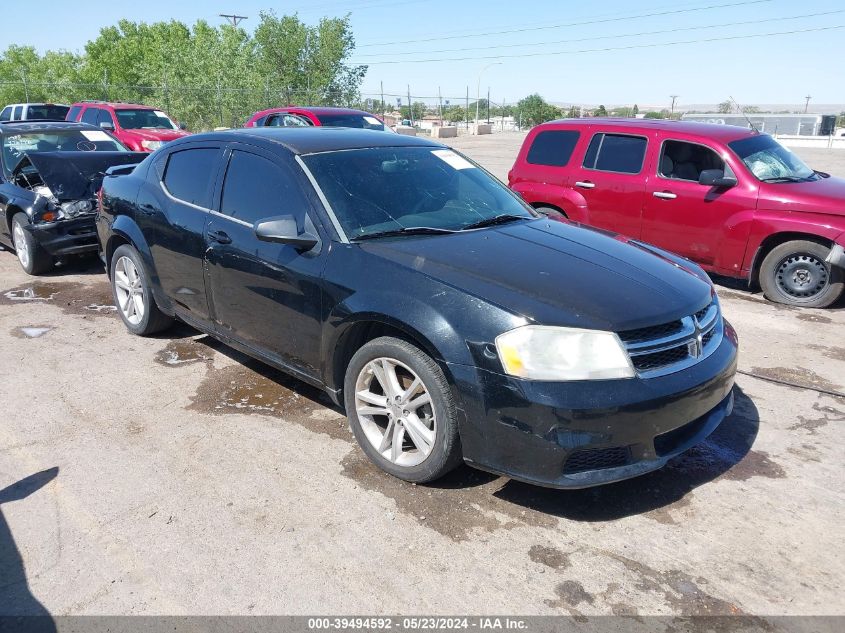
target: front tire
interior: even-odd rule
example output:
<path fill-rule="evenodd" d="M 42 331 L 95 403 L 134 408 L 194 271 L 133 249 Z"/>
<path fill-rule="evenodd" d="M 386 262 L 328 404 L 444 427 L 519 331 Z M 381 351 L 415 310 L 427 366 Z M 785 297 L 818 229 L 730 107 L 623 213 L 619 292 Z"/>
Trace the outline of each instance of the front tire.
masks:
<path fill-rule="evenodd" d="M 24 212 L 19 212 L 12 218 L 12 231 L 13 245 L 23 270 L 31 275 L 39 275 L 50 271 L 53 267 L 53 259 L 36 240 L 33 234 L 24 228 L 29 224 L 29 217 Z"/>
<path fill-rule="evenodd" d="M 147 272 L 140 255 L 134 247 L 124 244 L 115 250 L 111 260 L 110 278 L 115 306 L 127 329 L 134 334 L 141 336 L 147 336 L 163 330 L 172 325 L 172 319 L 160 311 L 155 301 Z"/>
<path fill-rule="evenodd" d="M 413 483 L 424 483 L 438 479 L 453 469 L 462 461 L 454 398 L 441 368 L 426 354 L 408 342 L 390 337 L 381 337 L 367 343 L 352 358 L 347 369 L 344 384 L 344 400 L 353 433 L 364 452 L 379 468 L 396 477 Z"/>
<path fill-rule="evenodd" d="M 845 287 L 844 275 L 842 270 L 829 264 L 824 261 L 830 252 L 830 248 L 819 243 L 805 240 L 795 240 L 779 245 L 767 254 L 760 268 L 760 283 L 765 296 L 772 301 L 788 305 L 815 308 L 825 308 L 836 302 L 842 294 Z"/>

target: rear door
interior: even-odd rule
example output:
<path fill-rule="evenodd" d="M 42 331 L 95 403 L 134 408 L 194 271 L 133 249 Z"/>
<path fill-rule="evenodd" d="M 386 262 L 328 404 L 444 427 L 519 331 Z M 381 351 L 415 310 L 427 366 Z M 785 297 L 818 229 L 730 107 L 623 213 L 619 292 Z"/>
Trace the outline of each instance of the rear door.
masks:
<path fill-rule="evenodd" d="M 621 133 L 609 130 L 593 132 L 581 165 L 572 170 L 570 185 L 584 198 L 586 205 L 586 220 L 588 224 L 637 238 L 640 234 L 642 208 L 646 185 L 646 165 L 648 157 L 649 133 Z"/>
<path fill-rule="evenodd" d="M 206 232 L 207 287 L 216 327 L 221 335 L 232 338 L 268 356 L 273 360 L 311 378 L 318 378 L 320 363 L 321 307 L 321 276 L 328 250 L 328 242 L 311 207 L 307 192 L 310 187 L 301 169 L 291 156 L 279 156 L 247 144 L 232 143 L 225 155 L 225 175 Z M 260 220 L 280 215 L 293 215 L 299 228 L 320 236 L 323 242 L 310 251 L 302 252 L 289 245 L 261 241 L 255 236 L 254 224 Z"/>
<path fill-rule="evenodd" d="M 223 150 L 221 144 L 201 143 L 182 145 L 172 151 L 163 153 L 150 168 L 149 185 L 140 189 L 136 205 L 138 211 L 136 219 L 150 249 L 162 289 L 186 318 L 204 324 L 210 320 L 203 267 L 205 244 L 204 231 L 209 218 L 213 188 L 220 167 Z"/>

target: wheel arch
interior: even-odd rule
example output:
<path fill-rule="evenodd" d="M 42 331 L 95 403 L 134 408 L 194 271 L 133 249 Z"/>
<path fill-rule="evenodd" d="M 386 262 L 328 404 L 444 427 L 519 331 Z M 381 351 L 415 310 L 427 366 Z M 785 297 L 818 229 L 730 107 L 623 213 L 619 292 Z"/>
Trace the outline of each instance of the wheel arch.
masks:
<path fill-rule="evenodd" d="M 809 233 L 798 231 L 781 231 L 766 236 L 761 242 L 756 251 L 753 259 L 749 277 L 749 285 L 755 287 L 759 287 L 759 277 L 762 264 L 766 256 L 775 248 L 790 241 L 803 240 L 814 242 L 827 247 L 832 247 L 834 240 L 814 233 Z"/>

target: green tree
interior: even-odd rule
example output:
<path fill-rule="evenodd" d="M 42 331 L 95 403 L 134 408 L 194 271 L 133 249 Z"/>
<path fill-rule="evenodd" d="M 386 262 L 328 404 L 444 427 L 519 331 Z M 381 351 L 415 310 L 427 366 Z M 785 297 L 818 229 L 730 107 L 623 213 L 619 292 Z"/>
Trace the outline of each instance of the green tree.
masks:
<path fill-rule="evenodd" d="M 644 118 L 649 119 L 661 119 L 665 118 L 664 114 L 662 112 L 654 111 L 648 111 L 644 116 Z"/>
<path fill-rule="evenodd" d="M 561 113 L 559 108 L 546 102 L 539 94 L 535 93 L 524 98 L 517 103 L 515 116 L 522 127 L 530 127 L 560 117 Z"/>
<path fill-rule="evenodd" d="M 733 113 L 733 104 L 729 99 L 720 103 L 717 108 L 719 113 L 728 114 Z"/>
<path fill-rule="evenodd" d="M 637 104 L 634 104 L 632 111 L 632 116 L 636 117 L 639 113 L 639 109 Z"/>
<path fill-rule="evenodd" d="M 400 107 L 400 111 L 402 118 L 407 119 L 413 118 L 415 122 L 420 120 L 426 115 L 427 107 L 424 102 L 417 101 L 412 103 L 412 107 L 410 108 L 406 105 Z M 413 111 L 413 117 L 410 116 Z"/>
<path fill-rule="evenodd" d="M 604 105 L 599 105 L 599 106 L 593 113 L 594 116 L 599 117 L 604 117 L 608 116 L 608 113 Z"/>

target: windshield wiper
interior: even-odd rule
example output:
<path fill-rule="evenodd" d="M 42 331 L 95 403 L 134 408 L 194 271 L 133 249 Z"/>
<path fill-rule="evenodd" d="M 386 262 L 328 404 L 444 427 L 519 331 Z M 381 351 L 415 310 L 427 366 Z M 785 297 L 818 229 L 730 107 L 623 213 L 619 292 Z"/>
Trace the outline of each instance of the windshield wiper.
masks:
<path fill-rule="evenodd" d="M 778 176 L 766 178 L 761 179 L 762 182 L 776 182 L 780 181 L 791 182 L 801 182 L 810 181 L 812 176 L 802 177 L 788 175 Z"/>
<path fill-rule="evenodd" d="M 465 226 L 460 230 L 468 230 L 508 223 L 519 220 L 527 219 L 531 219 L 530 217 L 521 215 L 511 214 L 503 214 L 484 219 Z"/>
<path fill-rule="evenodd" d="M 366 234 L 367 233 L 351 238 L 355 241 L 367 240 L 371 239 L 403 235 L 447 234 L 456 232 L 454 230 L 432 227 L 405 227 Z"/>

